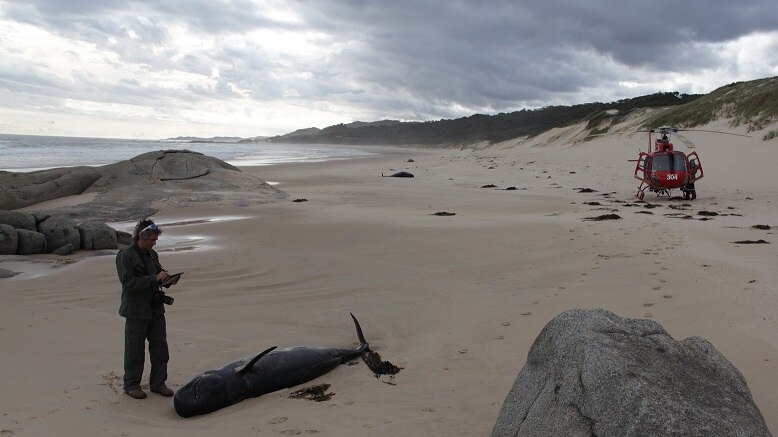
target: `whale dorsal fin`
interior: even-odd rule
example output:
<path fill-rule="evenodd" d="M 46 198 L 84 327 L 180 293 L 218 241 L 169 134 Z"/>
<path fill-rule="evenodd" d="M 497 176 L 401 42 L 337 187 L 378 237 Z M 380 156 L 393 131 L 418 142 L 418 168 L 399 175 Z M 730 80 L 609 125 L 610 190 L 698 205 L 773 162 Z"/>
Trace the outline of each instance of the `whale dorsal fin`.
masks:
<path fill-rule="evenodd" d="M 251 370 L 254 364 L 261 358 L 273 350 L 277 348 L 277 346 L 274 346 L 267 349 L 256 356 L 245 365 L 235 370 L 237 374 L 243 374 Z"/>

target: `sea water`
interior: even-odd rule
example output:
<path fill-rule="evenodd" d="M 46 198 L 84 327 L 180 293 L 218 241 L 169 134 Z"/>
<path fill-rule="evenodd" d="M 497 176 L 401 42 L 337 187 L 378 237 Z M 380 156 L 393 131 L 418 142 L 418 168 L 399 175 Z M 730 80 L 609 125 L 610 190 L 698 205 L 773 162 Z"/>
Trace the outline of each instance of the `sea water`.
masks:
<path fill-rule="evenodd" d="M 101 166 L 129 159 L 143 153 L 161 150 L 187 150 L 197 152 L 220 159 L 236 166 L 253 166 L 292 162 L 310 162 L 353 158 L 373 155 L 379 152 L 375 149 L 371 150 L 366 147 L 350 146 L 297 144 L 217 142 L 190 142 L 171 140 L 144 140 L 128 139 L 15 135 L 0 134 L 0 170 L 19 172 L 25 172 L 51 168 L 81 166 Z"/>

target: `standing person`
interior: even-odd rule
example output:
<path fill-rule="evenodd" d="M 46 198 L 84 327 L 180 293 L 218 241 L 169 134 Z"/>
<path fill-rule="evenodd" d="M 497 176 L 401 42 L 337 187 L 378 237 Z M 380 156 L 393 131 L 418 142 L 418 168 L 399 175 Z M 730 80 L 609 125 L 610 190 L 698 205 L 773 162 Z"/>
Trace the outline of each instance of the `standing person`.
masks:
<path fill-rule="evenodd" d="M 121 302 L 119 314 L 125 318 L 125 343 L 123 388 L 125 393 L 135 399 L 143 399 L 147 396 L 140 386 L 145 360 L 145 343 L 148 339 L 151 366 L 150 377 L 150 387 L 152 392 L 168 397 L 173 396 L 173 391 L 165 385 L 169 355 L 166 333 L 165 309 L 160 294 L 160 284 L 170 276 L 160 265 L 157 254 L 153 249 L 162 231 L 151 219 L 145 219 L 138 222 L 133 233 L 133 243 L 126 249 L 119 252 L 116 258 L 117 271 L 122 287 Z"/>

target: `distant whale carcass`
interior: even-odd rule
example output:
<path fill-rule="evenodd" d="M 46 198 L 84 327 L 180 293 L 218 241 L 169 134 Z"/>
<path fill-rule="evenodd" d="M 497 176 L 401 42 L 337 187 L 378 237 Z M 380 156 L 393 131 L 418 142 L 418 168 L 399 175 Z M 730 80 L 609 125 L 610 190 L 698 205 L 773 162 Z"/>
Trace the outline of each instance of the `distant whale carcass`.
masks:
<path fill-rule="evenodd" d="M 207 371 L 199 375 L 176 392 L 174 399 L 174 405 L 177 415 L 186 418 L 209 413 L 234 404 L 246 399 L 256 397 L 282 389 L 292 387 L 309 381 L 328 372 L 337 366 L 359 355 L 368 350 L 369 345 L 355 316 L 351 314 L 360 344 L 357 349 L 298 347 L 283 349 L 271 347 L 252 358 L 248 357 L 232 362 L 218 369 Z"/>

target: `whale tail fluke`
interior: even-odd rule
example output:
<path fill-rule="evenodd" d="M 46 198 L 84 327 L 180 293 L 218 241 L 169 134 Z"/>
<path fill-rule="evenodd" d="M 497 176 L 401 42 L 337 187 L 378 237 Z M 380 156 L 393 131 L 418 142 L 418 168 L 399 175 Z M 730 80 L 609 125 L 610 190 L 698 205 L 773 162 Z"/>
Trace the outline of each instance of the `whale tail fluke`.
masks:
<path fill-rule="evenodd" d="M 362 329 L 358 321 L 354 315 L 351 312 L 350 314 L 354 322 L 359 341 L 360 341 L 360 345 L 356 352 L 361 353 L 366 351 L 369 350 L 369 344 L 366 340 L 363 333 Z"/>

